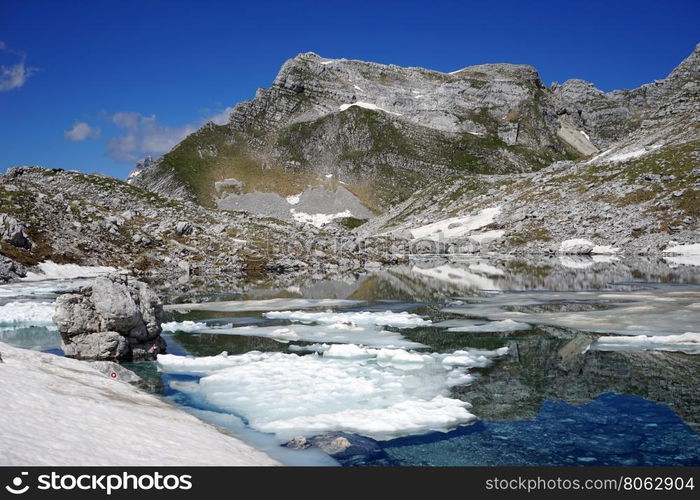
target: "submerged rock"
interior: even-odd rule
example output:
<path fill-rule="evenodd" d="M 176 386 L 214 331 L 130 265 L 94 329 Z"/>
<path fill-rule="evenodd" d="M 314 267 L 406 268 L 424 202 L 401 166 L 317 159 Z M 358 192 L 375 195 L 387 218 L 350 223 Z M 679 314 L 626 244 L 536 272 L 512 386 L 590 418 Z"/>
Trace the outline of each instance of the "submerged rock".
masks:
<path fill-rule="evenodd" d="M 317 448 L 331 456 L 343 465 L 349 466 L 362 465 L 369 460 L 376 464 L 392 465 L 392 462 L 378 443 L 373 439 L 360 435 L 344 432 L 334 432 L 306 438 L 302 436 L 291 439 L 284 446 L 291 449 L 299 450 L 306 449 L 312 446 Z"/>
<path fill-rule="evenodd" d="M 58 326 L 62 339 L 62 347 L 66 356 L 80 359 L 101 360 L 132 360 L 155 359 L 156 355 L 165 352 L 165 342 L 160 336 L 161 326 L 162 305 L 157 295 L 146 283 L 116 274 L 98 278 L 90 285 L 82 287 L 75 293 L 64 294 L 58 297 L 53 320 Z"/>

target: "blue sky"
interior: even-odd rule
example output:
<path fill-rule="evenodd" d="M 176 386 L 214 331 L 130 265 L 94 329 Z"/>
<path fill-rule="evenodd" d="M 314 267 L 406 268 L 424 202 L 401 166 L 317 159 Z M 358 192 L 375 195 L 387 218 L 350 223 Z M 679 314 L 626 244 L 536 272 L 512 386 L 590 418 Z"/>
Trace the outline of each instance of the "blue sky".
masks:
<path fill-rule="evenodd" d="M 469 65 L 490 62 L 528 63 L 539 69 L 545 83 L 583 77 L 605 90 L 634 87 L 665 76 L 700 43 L 700 4 L 697 0 L 639 1 L 431 1 L 392 1 L 312 2 L 303 0 L 251 2 L 139 0 L 65 1 L 0 0 L 0 171 L 12 165 L 32 164 L 126 177 L 135 159 L 149 153 L 157 156 L 208 119 L 223 120 L 226 108 L 253 97 L 257 87 L 269 87 L 283 61 L 300 52 L 313 51 L 330 58 L 349 58 L 450 71 Z"/>

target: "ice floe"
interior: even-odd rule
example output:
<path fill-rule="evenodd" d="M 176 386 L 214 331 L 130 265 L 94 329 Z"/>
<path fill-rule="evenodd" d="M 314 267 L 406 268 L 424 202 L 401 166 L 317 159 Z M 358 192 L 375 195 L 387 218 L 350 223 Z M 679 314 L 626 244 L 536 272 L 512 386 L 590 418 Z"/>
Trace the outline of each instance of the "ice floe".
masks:
<path fill-rule="evenodd" d="M 399 349 L 369 349 L 363 346 L 333 346 L 328 347 L 322 355 L 313 354 L 301 356 L 294 354 L 253 352 L 235 356 L 225 355 L 200 358 L 187 358 L 171 355 L 158 356 L 159 369 L 169 373 L 206 374 L 199 380 L 198 391 L 203 401 L 219 410 L 239 415 L 254 429 L 275 434 L 282 440 L 301 435 L 309 436 L 330 431 L 348 431 L 382 439 L 434 430 L 443 431 L 474 420 L 468 403 L 448 397 L 450 386 L 471 381 L 470 368 L 486 366 L 495 358 L 506 353 L 505 349 L 493 351 L 461 351 L 451 354 L 422 354 Z"/>
<path fill-rule="evenodd" d="M 6 325 L 16 325 L 21 323 L 26 326 L 31 325 L 40 326 L 53 325 L 52 318 L 54 312 L 55 306 L 54 302 L 24 301 L 13 301 L 0 305 L 0 328 Z"/>
<path fill-rule="evenodd" d="M 509 319 L 497 321 L 471 320 L 449 320 L 442 323 L 435 324 L 436 327 L 446 326 L 448 332 L 462 332 L 467 333 L 472 332 L 476 333 L 481 332 L 505 332 L 527 330 L 531 328 L 531 325 Z"/>
<path fill-rule="evenodd" d="M 284 326 L 252 326 L 234 327 L 230 325 L 214 326 L 209 326 L 203 323 L 197 323 L 190 321 L 183 322 L 170 322 L 162 324 L 164 331 L 183 331 L 195 333 L 264 337 L 286 342 L 293 340 L 312 342 L 337 343 L 355 343 L 375 347 L 390 347 L 415 348 L 426 347 L 422 344 L 405 339 L 400 333 L 387 331 L 378 326 L 372 325 L 361 326 L 343 322 L 316 325 L 300 324 L 295 324 Z"/>
<path fill-rule="evenodd" d="M 409 328 L 417 326 L 431 325 L 431 321 L 425 319 L 420 316 L 406 312 L 394 312 L 390 311 L 378 312 L 369 311 L 349 312 L 334 312 L 330 311 L 320 312 L 298 311 L 271 311 L 263 314 L 266 317 L 272 319 L 286 319 L 295 322 L 307 323 L 330 324 L 336 324 L 352 326 L 390 326 L 400 328 Z"/>
<path fill-rule="evenodd" d="M 341 299 L 313 299 L 291 298 L 276 298 L 274 299 L 247 300 L 192 303 L 172 304 L 164 306 L 165 310 L 186 311 L 197 310 L 201 311 L 238 312 L 271 311 L 283 309 L 296 309 L 352 306 L 362 303 L 362 301 Z"/>
<path fill-rule="evenodd" d="M 505 292 L 486 297 L 469 297 L 470 304 L 445 308 L 446 312 L 484 318 L 493 321 L 512 320 L 522 323 L 548 325 L 598 333 L 611 333 L 623 335 L 674 335 L 696 330 L 700 320 L 700 287 L 689 285 L 672 285 L 656 284 L 645 289 L 622 293 L 612 290 L 569 292 L 539 291 L 519 292 Z"/>
<path fill-rule="evenodd" d="M 672 351 L 683 352 L 689 354 L 700 354 L 700 333 L 689 332 L 679 335 L 653 336 L 638 335 L 640 336 L 617 336 L 599 337 L 589 348 L 593 350 L 610 351 L 651 350 Z"/>

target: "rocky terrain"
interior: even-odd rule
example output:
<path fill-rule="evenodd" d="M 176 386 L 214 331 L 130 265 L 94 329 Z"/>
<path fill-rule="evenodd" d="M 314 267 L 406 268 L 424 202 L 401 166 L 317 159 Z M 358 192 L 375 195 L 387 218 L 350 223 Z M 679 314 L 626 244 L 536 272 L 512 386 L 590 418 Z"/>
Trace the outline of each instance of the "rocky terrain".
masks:
<path fill-rule="evenodd" d="M 158 160 L 145 162 L 134 170 L 132 182 L 172 198 L 192 200 L 230 210 L 245 210 L 281 219 L 311 222 L 319 227 L 341 215 L 351 219 L 359 237 L 389 236 L 403 242 L 402 252 L 457 253 L 490 250 L 520 253 L 654 253 L 678 245 L 698 242 L 700 152 L 700 46 L 665 78 L 635 89 L 604 93 L 588 82 L 576 79 L 547 87 L 533 67 L 504 64 L 478 65 L 447 74 L 420 68 L 403 68 L 359 61 L 326 59 L 310 52 L 286 61 L 270 89 L 260 89 L 253 100 L 236 105 L 226 126 L 206 125 Z"/>
<path fill-rule="evenodd" d="M 537 71 L 528 65 L 490 64 L 471 67 L 449 74 L 418 68 L 403 68 L 359 61 L 325 59 L 313 53 L 304 53 L 286 62 L 270 88 L 258 90 L 255 99 L 236 105 L 226 126 L 206 125 L 147 168 L 139 168 L 132 182 L 167 196 L 225 206 L 242 194 L 271 193 L 284 197 L 296 195 L 311 186 L 334 190 L 340 186 L 349 189 L 366 208 L 380 214 L 404 199 L 428 181 L 454 174 L 527 172 L 544 167 L 557 159 L 576 158 L 592 149 L 589 143 L 577 130 L 575 140 L 568 140 L 559 130 L 570 126 L 556 114 L 558 104 L 553 93 L 543 84 Z"/>
<path fill-rule="evenodd" d="M 24 275 L 27 268 L 48 260 L 58 263 L 111 266 L 128 270 L 171 293 L 205 284 L 211 290 L 220 285 L 230 289 L 240 282 L 281 273 L 309 273 L 358 270 L 398 261 L 390 251 L 390 244 L 381 238 L 361 241 L 338 221 L 323 229 L 294 221 L 286 222 L 240 212 L 229 212 L 207 209 L 193 202 L 173 200 L 112 178 L 75 172 L 50 170 L 37 167 L 17 167 L 0 176 L 0 243 L 2 280 L 13 279 Z"/>
<path fill-rule="evenodd" d="M 545 86 L 533 67 L 505 64 L 479 65 L 449 73 L 301 54 L 285 63 L 270 89 L 259 89 L 254 99 L 235 106 L 227 125 L 206 124 L 159 159 L 144 158 L 125 182 L 102 176 L 30 167 L 12 167 L 0 179 L 0 280 L 15 280 L 41 261 L 124 267 L 173 294 L 201 285 L 227 287 L 265 276 L 294 273 L 310 275 L 355 272 L 405 260 L 408 254 L 442 254 L 492 251 L 515 254 L 657 254 L 700 243 L 700 46 L 667 77 L 636 89 L 604 93 L 581 79 Z"/>

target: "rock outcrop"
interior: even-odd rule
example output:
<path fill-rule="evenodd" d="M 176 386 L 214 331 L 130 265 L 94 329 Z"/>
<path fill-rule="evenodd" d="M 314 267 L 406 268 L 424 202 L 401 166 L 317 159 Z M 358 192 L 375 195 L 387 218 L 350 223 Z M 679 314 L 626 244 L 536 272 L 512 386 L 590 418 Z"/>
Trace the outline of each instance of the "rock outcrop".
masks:
<path fill-rule="evenodd" d="M 25 232 L 26 224 L 7 214 L 0 213 L 0 238 L 16 248 L 31 249 L 33 244 Z"/>
<path fill-rule="evenodd" d="M 26 269 L 20 264 L 11 259 L 10 258 L 0 254 L 0 283 L 15 281 L 17 279 L 26 276 Z"/>
<path fill-rule="evenodd" d="M 543 84 L 537 71 L 531 66 L 507 64 L 487 64 L 468 67 L 452 73 L 343 59 L 327 59 L 313 53 L 302 53 L 286 62 L 270 87 L 258 90 L 254 99 L 236 105 L 226 126 L 208 123 L 146 169 L 138 167 L 131 178 L 135 184 L 171 197 L 194 199 L 207 206 L 224 197 L 229 189 L 251 193 L 275 194 L 284 197 L 297 195 L 309 186 L 333 189 L 343 185 L 369 209 L 382 213 L 429 181 L 454 174 L 528 172 L 569 156 L 571 146 L 559 132 L 561 125 L 552 93 Z M 242 201 L 239 193 L 224 204 L 226 209 Z M 587 139 L 576 130 L 577 144 Z"/>
<path fill-rule="evenodd" d="M 66 356 L 80 359 L 121 361 L 132 360 L 155 359 L 156 355 L 165 352 L 165 341 L 160 337 L 162 304 L 155 292 L 146 283 L 116 274 L 106 277 L 97 278 L 91 285 L 82 287 L 75 293 L 64 294 L 58 297 L 53 320 L 58 326 L 62 339 L 62 347 Z"/>

